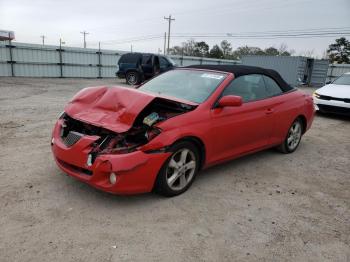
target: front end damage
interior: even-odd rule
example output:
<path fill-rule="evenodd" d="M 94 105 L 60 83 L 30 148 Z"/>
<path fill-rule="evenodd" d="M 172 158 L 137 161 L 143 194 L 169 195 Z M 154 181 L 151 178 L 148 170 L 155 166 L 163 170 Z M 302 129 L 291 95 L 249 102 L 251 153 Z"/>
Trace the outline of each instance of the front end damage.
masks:
<path fill-rule="evenodd" d="M 58 165 L 65 173 L 93 186 L 104 191 L 119 194 L 133 194 L 151 191 L 158 173 L 163 164 L 171 153 L 157 148 L 153 150 L 145 152 L 141 150 L 143 146 L 148 144 L 151 140 L 160 135 L 163 131 L 156 125 L 168 119 L 193 110 L 195 106 L 156 97 L 147 105 L 143 109 L 137 116 L 134 121 L 132 126 L 125 132 L 118 132 L 106 128 L 102 125 L 91 124 L 64 113 L 57 122 L 53 131 L 52 146 L 52 150 Z"/>

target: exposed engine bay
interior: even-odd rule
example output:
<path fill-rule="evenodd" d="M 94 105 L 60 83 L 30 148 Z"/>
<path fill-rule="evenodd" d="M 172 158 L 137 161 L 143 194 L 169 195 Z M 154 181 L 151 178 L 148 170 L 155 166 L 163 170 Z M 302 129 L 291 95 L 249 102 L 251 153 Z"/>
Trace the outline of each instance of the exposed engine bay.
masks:
<path fill-rule="evenodd" d="M 71 117 L 66 113 L 61 116 L 63 122 L 60 135 L 62 140 L 68 147 L 72 145 L 85 135 L 97 136 L 101 137 L 93 144 L 93 148 L 90 154 L 91 158 L 90 162 L 93 163 L 97 155 L 102 154 L 122 154 L 132 152 L 142 145 L 146 144 L 155 137 L 160 134 L 161 130 L 155 126 L 158 123 L 193 110 L 196 106 L 186 104 L 161 98 L 155 98 L 151 103 L 146 106 L 136 118 L 132 127 L 127 131 L 123 133 L 116 133 L 107 129 L 86 123 L 75 119 Z"/>

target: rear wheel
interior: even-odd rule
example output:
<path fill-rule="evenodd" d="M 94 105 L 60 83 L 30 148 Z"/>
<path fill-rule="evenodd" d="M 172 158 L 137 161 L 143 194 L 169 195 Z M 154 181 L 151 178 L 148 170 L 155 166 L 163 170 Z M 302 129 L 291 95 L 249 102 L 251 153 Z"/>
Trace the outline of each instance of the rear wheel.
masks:
<path fill-rule="evenodd" d="M 288 133 L 284 141 L 277 149 L 283 153 L 291 153 L 295 151 L 299 145 L 300 143 L 303 131 L 303 124 L 300 118 L 297 118 L 293 123 L 288 131 Z"/>
<path fill-rule="evenodd" d="M 127 84 L 132 85 L 136 85 L 140 83 L 141 78 L 139 73 L 134 71 L 129 71 L 131 72 L 127 72 L 126 76 L 126 80 Z"/>
<path fill-rule="evenodd" d="M 155 187 L 155 191 L 160 194 L 169 197 L 178 195 L 186 191 L 192 184 L 198 171 L 200 162 L 199 159 L 199 155 L 197 147 L 193 144 L 185 141 L 186 142 L 180 142 L 174 145 L 170 150 L 172 154 L 164 164 L 159 173 L 156 182 Z"/>

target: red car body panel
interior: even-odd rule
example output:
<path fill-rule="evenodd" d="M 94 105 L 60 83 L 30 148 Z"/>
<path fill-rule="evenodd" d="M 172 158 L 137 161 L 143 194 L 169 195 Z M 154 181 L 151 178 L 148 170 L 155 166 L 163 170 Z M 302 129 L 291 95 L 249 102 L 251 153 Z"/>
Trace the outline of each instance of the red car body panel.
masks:
<path fill-rule="evenodd" d="M 53 133 L 54 142 L 52 148 L 55 160 L 57 164 L 65 173 L 97 188 L 107 192 L 118 194 L 133 194 L 137 193 L 148 192 L 152 190 L 155 178 L 158 173 L 161 166 L 171 153 L 153 154 L 147 154 L 141 151 L 136 151 L 129 154 L 111 155 L 103 155 L 97 158 L 93 165 L 89 167 L 87 164 L 87 157 L 91 149 L 91 144 L 98 138 L 94 136 L 84 136 L 73 146 L 68 148 L 60 139 L 60 132 L 62 121 L 58 121 L 55 126 Z M 114 171 L 118 174 L 117 179 L 117 183 L 113 186 L 109 181 L 109 174 Z M 93 175 L 86 175 L 87 171 L 93 172 Z"/>
<path fill-rule="evenodd" d="M 125 132 L 131 128 L 137 116 L 156 96 L 147 93 L 141 92 L 135 89 L 119 87 L 116 86 L 112 88 L 104 87 L 94 87 L 86 88 L 77 93 L 65 108 L 65 112 L 73 118 L 119 133 Z M 197 105 L 189 101 L 186 101 L 175 99 L 177 101 L 193 105 Z M 160 96 L 165 99 L 174 99 L 164 96 Z"/>
<path fill-rule="evenodd" d="M 93 87 L 91 88 L 84 89 L 77 94 L 73 98 L 65 108 L 65 112 L 72 117 L 76 119 L 120 133 L 128 130 L 132 125 L 136 117 L 141 110 L 152 101 L 155 97 L 151 95 L 139 92 L 136 90 L 117 87 L 112 88 L 104 87 Z"/>
<path fill-rule="evenodd" d="M 61 141 L 60 132 L 62 125 L 62 120 L 57 121 L 53 133 L 52 151 L 59 167 L 66 173 L 97 188 L 111 193 L 122 194 L 132 194 L 151 191 L 158 173 L 165 162 L 172 153 L 164 150 L 178 140 L 186 138 L 194 138 L 202 144 L 204 153 L 203 168 L 244 155 L 281 144 L 284 140 L 293 121 L 298 117 L 302 117 L 306 124 L 305 131 L 310 128 L 314 115 L 314 109 L 311 96 L 307 95 L 296 89 L 281 95 L 262 100 L 245 103 L 237 107 L 213 108 L 223 90 L 234 78 L 233 73 L 227 73 L 227 77 L 207 100 L 200 104 L 193 110 L 156 124 L 156 127 L 162 130 L 160 134 L 134 152 L 125 154 L 107 154 L 99 155 L 91 166 L 86 163 L 93 144 L 99 136 L 83 136 L 74 146 L 68 147 Z M 150 95 L 137 90 L 118 87 L 111 88 L 101 87 L 85 89 L 79 92 L 65 108 L 65 112 L 71 117 L 118 133 L 125 132 L 130 129 L 138 115 L 156 96 Z M 113 172 L 117 174 L 117 181 L 114 185 L 109 182 L 109 175 Z M 179 100 L 167 97 L 167 99 Z"/>

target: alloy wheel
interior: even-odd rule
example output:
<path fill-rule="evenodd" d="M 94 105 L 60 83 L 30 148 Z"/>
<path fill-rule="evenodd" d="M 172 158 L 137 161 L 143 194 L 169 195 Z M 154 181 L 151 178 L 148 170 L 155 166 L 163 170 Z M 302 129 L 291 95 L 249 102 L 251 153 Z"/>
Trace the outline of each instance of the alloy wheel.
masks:
<path fill-rule="evenodd" d="M 301 125 L 299 121 L 295 121 L 297 122 L 294 122 L 289 131 L 287 141 L 287 145 L 289 149 L 290 150 L 294 150 L 298 145 L 300 141 L 302 133 L 302 129 Z"/>
<path fill-rule="evenodd" d="M 173 190 L 177 191 L 181 190 L 187 186 L 192 180 L 196 170 L 196 159 L 194 154 L 191 150 L 186 148 L 182 148 L 172 155 L 167 167 L 166 172 L 166 180 L 169 187 Z"/>
<path fill-rule="evenodd" d="M 137 83 L 137 77 L 136 73 L 132 72 L 131 72 L 129 73 L 128 74 L 128 83 L 132 85 L 136 85 Z"/>

